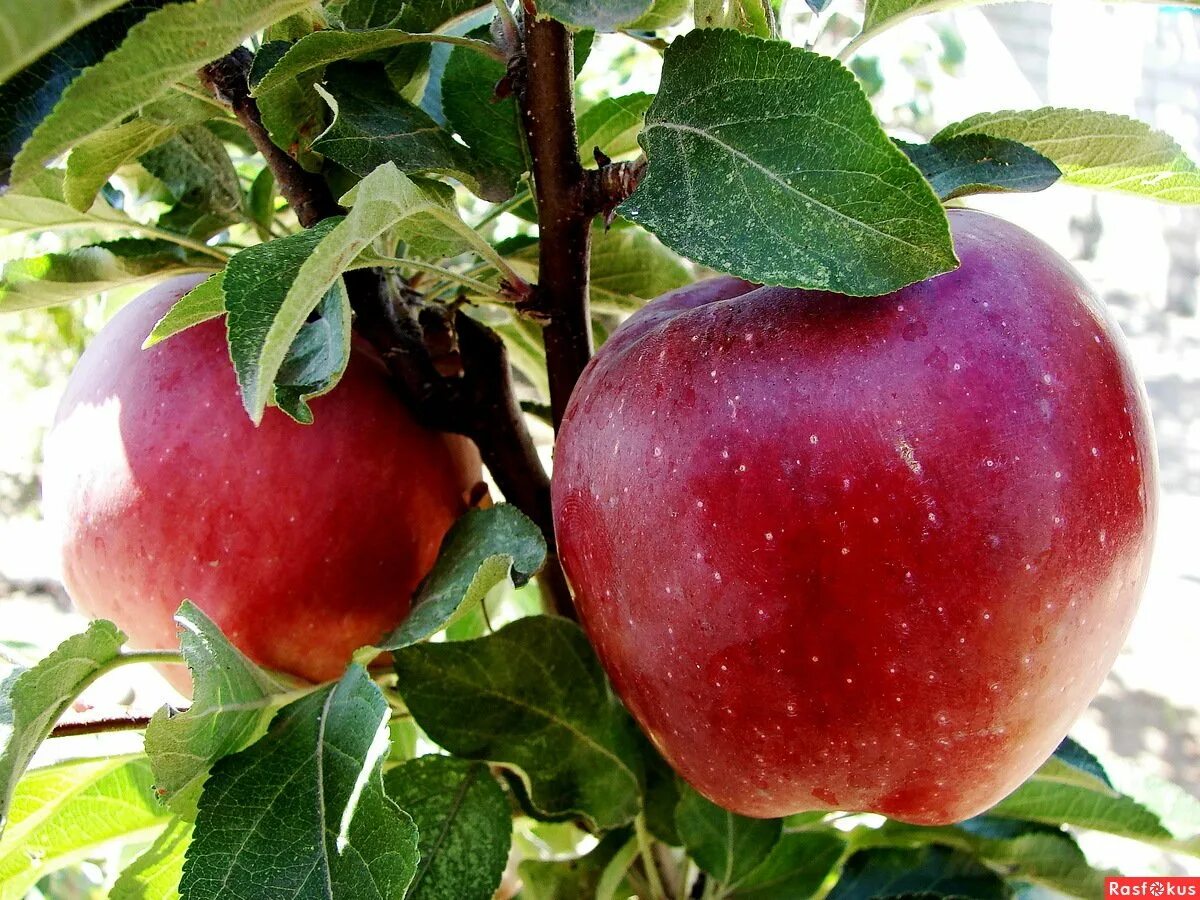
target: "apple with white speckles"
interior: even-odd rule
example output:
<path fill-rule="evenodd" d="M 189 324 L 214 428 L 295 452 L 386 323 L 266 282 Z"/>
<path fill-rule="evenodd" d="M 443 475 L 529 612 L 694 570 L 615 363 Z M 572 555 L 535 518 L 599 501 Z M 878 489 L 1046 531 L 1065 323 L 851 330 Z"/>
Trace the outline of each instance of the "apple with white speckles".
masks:
<path fill-rule="evenodd" d="M 557 539 L 584 625 L 620 695 L 677 771 L 703 794 L 734 812 L 761 817 L 824 809 L 872 811 L 922 825 L 952 822 L 980 813 L 1016 787 L 1050 754 L 1099 687 L 1127 634 L 1146 577 L 1156 516 L 1154 447 L 1146 403 L 1114 327 L 1081 277 L 1043 242 L 1009 223 L 972 210 L 949 211 L 960 269 L 883 297 L 863 299 L 719 279 L 666 295 L 635 316 L 599 351 L 577 386 L 557 442 L 553 490 Z"/>
<path fill-rule="evenodd" d="M 435 558 L 443 535 L 465 507 L 465 496 L 480 479 L 479 455 L 467 441 L 431 432 L 417 424 L 392 390 L 380 360 L 356 344 L 346 375 L 332 392 L 311 402 L 316 423 L 303 427 L 271 408 L 257 429 L 242 408 L 220 320 L 202 323 L 144 352 L 140 346 L 155 323 L 198 279 L 189 276 L 164 283 L 131 302 L 95 337 L 70 378 L 46 447 L 44 506 L 59 539 L 66 590 L 83 612 L 116 621 L 137 648 L 178 646 L 173 613 L 188 598 L 206 612 L 238 647 L 262 665 L 316 681 L 339 677 L 354 650 L 377 640 L 405 616 L 414 589 Z"/>

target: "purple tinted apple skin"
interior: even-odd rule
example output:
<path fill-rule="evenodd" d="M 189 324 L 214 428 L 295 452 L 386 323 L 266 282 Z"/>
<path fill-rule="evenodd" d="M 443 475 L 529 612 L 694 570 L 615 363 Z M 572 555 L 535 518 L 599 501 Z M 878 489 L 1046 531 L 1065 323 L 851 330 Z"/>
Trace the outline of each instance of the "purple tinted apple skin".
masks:
<path fill-rule="evenodd" d="M 983 811 L 1015 788 L 1049 755 L 1098 689 L 1127 633 L 1146 578 L 1156 518 L 1156 462 L 1146 402 L 1114 327 L 1079 274 L 1041 241 L 1009 223 L 972 210 L 949 212 L 960 269 L 883 297 L 867 299 L 780 288 L 724 292 L 697 284 L 698 305 L 671 294 L 649 305 L 635 320 L 671 309 L 629 340 L 620 329 L 586 369 L 567 411 L 556 452 L 552 499 L 559 546 L 585 628 L 621 697 L 668 760 L 699 792 L 732 811 L 761 818 L 822 809 L 869 810 L 921 825 L 955 822 Z"/>
<path fill-rule="evenodd" d="M 311 401 L 316 423 L 303 427 L 272 407 L 256 429 L 242 407 L 220 321 L 203 322 L 144 352 L 140 346 L 158 319 L 200 279 L 189 277 L 168 281 L 131 302 L 93 340 L 70 378 L 46 447 L 43 506 L 58 535 L 66 590 L 82 612 L 116 621 L 137 648 L 167 648 L 179 645 L 173 615 L 184 598 L 194 601 L 243 652 L 262 665 L 318 682 L 339 677 L 354 650 L 379 639 L 408 612 L 412 591 L 434 562 L 442 537 L 465 507 L 464 493 L 480 480 L 479 457 L 473 445 L 426 430 L 417 424 L 390 388 L 382 364 L 357 346 L 344 377 L 331 393 Z"/>

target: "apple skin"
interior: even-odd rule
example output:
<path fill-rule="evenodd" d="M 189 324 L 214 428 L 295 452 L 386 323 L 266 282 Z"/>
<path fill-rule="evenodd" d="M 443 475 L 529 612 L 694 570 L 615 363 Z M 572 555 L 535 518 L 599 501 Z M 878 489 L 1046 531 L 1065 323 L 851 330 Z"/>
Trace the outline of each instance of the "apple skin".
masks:
<path fill-rule="evenodd" d="M 979 813 L 1006 796 L 1046 759 L 1101 685 L 1127 633 L 1147 575 L 1156 517 L 1156 462 L 1147 404 L 1115 328 L 1080 275 L 1044 243 L 1015 226 L 977 211 L 949 211 L 960 269 L 880 298 L 856 298 L 781 287 L 752 290 L 730 278 L 686 288 L 652 302 L 615 333 L 586 369 L 568 407 L 556 450 L 552 500 L 559 547 L 583 623 L 618 693 L 674 768 L 701 793 L 734 812 L 758 818 L 832 809 L 877 812 L 915 824 L 948 824 Z"/>
<path fill-rule="evenodd" d="M 465 495 L 480 479 L 480 460 L 473 444 L 420 427 L 389 386 L 383 366 L 370 352 L 356 345 L 344 377 L 331 393 L 311 401 L 316 423 L 303 427 L 272 407 L 256 429 L 242 407 L 221 321 L 203 322 L 143 352 L 141 344 L 159 318 L 200 279 L 188 276 L 161 284 L 129 304 L 94 338 L 69 380 L 45 448 L 44 507 L 60 545 L 65 589 L 83 613 L 116 621 L 137 648 L 169 648 L 179 645 L 173 615 L 184 598 L 195 602 L 244 653 L 265 666 L 317 682 L 339 677 L 354 650 L 380 638 L 406 615 L 414 588 L 433 564 L 443 535 L 466 506 Z"/>

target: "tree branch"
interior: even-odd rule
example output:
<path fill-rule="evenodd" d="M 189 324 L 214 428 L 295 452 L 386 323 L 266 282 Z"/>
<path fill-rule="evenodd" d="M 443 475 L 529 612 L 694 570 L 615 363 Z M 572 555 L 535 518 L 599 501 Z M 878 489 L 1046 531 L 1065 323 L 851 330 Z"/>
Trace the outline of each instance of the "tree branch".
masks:
<path fill-rule="evenodd" d="M 586 170 L 581 163 L 575 125 L 573 41 L 565 26 L 551 19 L 538 19 L 529 1 L 525 7 L 523 56 L 511 70 L 531 158 L 539 221 L 539 283 L 529 304 L 543 321 L 553 420 L 556 427 L 561 423 L 571 393 L 593 351 L 589 305 L 590 243 L 592 220 L 602 214 L 610 222 L 617 206 L 633 192 L 645 171 L 646 159 L 614 163 L 598 148 L 592 149 L 600 168 Z"/>
<path fill-rule="evenodd" d="M 517 79 L 517 99 L 531 156 L 539 223 L 539 280 L 533 303 L 545 319 L 544 334 L 553 418 L 556 428 L 561 422 L 569 397 L 593 350 L 589 305 L 590 229 L 591 215 L 584 198 L 586 178 L 578 153 L 573 92 L 573 44 L 570 34 L 560 22 L 531 15 L 527 3 L 524 21 L 524 71 Z"/>
<path fill-rule="evenodd" d="M 484 325 L 443 304 L 429 302 L 393 274 L 365 269 L 346 272 L 344 277 L 355 318 L 354 327 L 382 356 L 396 385 L 413 414 L 428 427 L 464 435 L 474 442 L 504 497 L 530 517 L 543 532 L 552 551 L 538 580 L 554 612 L 575 617 L 568 587 L 555 554 L 549 478 L 538 457 L 514 392 L 506 350 L 501 339 Z M 307 228 L 330 216 L 344 214 L 322 176 L 308 172 L 270 140 L 247 82 L 253 56 L 241 47 L 200 70 L 201 81 L 232 110 L 271 169 L 282 196 L 295 211 L 301 224 Z"/>
<path fill-rule="evenodd" d="M 229 106 L 270 168 L 280 192 L 295 212 L 301 225 L 307 229 L 325 218 L 345 213 L 320 175 L 308 172 L 294 159 L 273 142 L 263 124 L 256 102 L 250 93 L 249 75 L 254 55 L 246 48 L 240 47 L 204 67 L 198 73 L 201 82 L 222 102 Z"/>
<path fill-rule="evenodd" d="M 137 716 L 109 717 L 100 718 L 65 721 L 54 726 L 50 734 L 50 738 L 56 738 L 92 734 L 106 733 L 144 729 L 149 723 L 151 716 Z"/>

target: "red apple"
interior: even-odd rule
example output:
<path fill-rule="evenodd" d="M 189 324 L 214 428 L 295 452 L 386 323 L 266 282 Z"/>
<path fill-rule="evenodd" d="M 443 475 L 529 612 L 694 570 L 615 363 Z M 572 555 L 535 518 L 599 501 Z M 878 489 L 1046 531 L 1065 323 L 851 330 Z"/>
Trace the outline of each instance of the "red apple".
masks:
<path fill-rule="evenodd" d="M 1156 515 L 1154 448 L 1146 403 L 1114 326 L 1079 275 L 1045 244 L 1017 227 L 977 211 L 949 212 L 960 269 L 883 297 L 865 299 L 787 288 L 752 289 L 729 278 L 667 294 L 630 319 L 590 363 L 572 398 L 557 445 L 553 500 L 559 546 L 584 624 L 619 694 L 669 761 L 699 792 L 734 812 L 762 817 L 825 809 L 873 811 L 920 825 L 953 822 L 981 812 L 1017 786 L 1049 755 L 1098 688 L 1119 651 L 1146 579 Z"/>
<path fill-rule="evenodd" d="M 378 358 L 356 346 L 344 377 L 332 392 L 312 402 L 316 423 L 303 427 L 271 408 L 258 428 L 252 425 L 240 401 L 221 321 L 204 322 L 144 352 L 140 346 L 156 322 L 198 279 L 189 276 L 162 284 L 131 303 L 94 339 L 71 376 L 47 444 L 44 483 L 46 516 L 56 524 L 66 590 L 84 613 L 114 620 L 138 647 L 177 647 L 173 613 L 188 598 L 206 612 L 235 644 L 260 664 L 316 681 L 338 677 L 355 649 L 378 639 L 406 615 L 415 586 L 432 565 L 445 532 L 465 507 L 464 495 L 481 477 L 474 445 L 429 431 L 417 424 L 392 390 Z"/>

